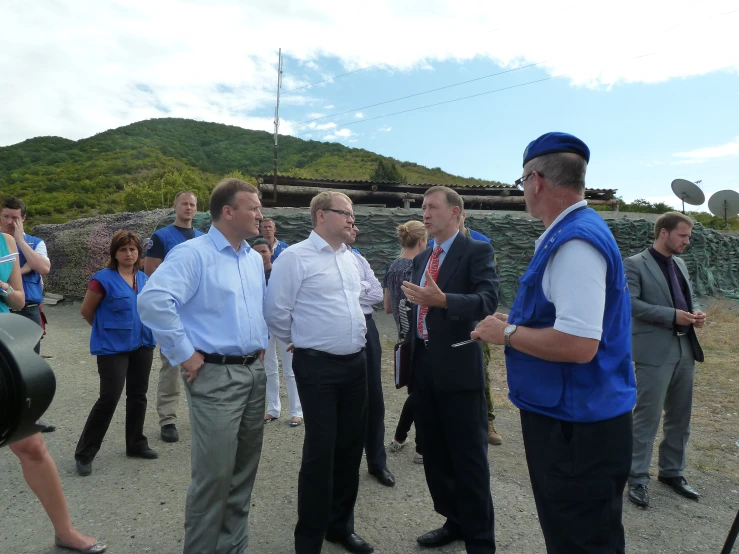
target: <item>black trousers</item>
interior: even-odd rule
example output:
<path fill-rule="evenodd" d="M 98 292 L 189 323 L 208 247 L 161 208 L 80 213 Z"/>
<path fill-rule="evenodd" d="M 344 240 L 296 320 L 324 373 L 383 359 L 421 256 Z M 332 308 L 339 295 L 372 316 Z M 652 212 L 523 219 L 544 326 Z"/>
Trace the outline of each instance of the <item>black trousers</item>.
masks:
<path fill-rule="evenodd" d="M 397 441 L 402 443 L 407 439 L 409 431 L 415 420 L 417 408 L 417 393 L 410 392 L 403 406 L 400 417 L 397 424 L 394 437 Z M 417 454 L 423 454 L 418 426 L 416 424 L 415 447 Z"/>
<path fill-rule="evenodd" d="M 484 390 L 474 391 L 440 391 L 433 386 L 430 370 L 425 364 L 426 352 L 421 342 L 415 353 L 413 363 L 413 395 L 417 395 L 416 426 L 423 439 L 424 469 L 428 486 L 437 512 L 447 518 L 445 526 L 463 537 L 467 552 L 471 554 L 489 554 L 496 552 L 494 532 L 494 513 L 489 476 L 487 430 L 488 426 L 487 405 Z"/>
<path fill-rule="evenodd" d="M 125 435 L 127 451 L 134 451 L 148 446 L 148 441 L 143 432 L 147 403 L 147 392 L 153 357 L 153 348 L 142 347 L 132 352 L 97 356 L 98 372 L 100 376 L 100 394 L 89 415 L 75 451 L 75 459 L 85 463 L 91 462 L 99 451 L 117 406 L 125 384 L 126 392 L 126 410 Z"/>
<path fill-rule="evenodd" d="M 353 512 L 359 485 L 359 472 L 364 446 L 367 423 L 367 381 L 366 354 L 363 350 L 351 359 L 340 360 L 332 358 L 311 356 L 301 349 L 295 349 L 293 357 L 293 369 L 303 409 L 305 430 L 302 461 L 298 482 L 298 522 L 295 529 L 295 550 L 297 554 L 320 553 L 325 535 L 344 536 L 354 532 Z"/>
<path fill-rule="evenodd" d="M 365 448 L 368 470 L 372 472 L 383 470 L 387 467 L 385 444 L 385 427 L 384 423 L 385 411 L 384 401 L 381 377 L 382 353 L 378 329 L 372 315 L 368 314 L 366 318 L 367 329 L 366 340 L 368 404 L 367 415 L 367 428 L 365 442 Z"/>
<path fill-rule="evenodd" d="M 528 466 L 539 518 L 546 544 L 548 554 L 624 554 L 625 542 L 622 520 L 622 496 L 630 469 L 632 444 L 632 415 L 630 411 L 616 418 L 592 423 L 570 423 L 521 409 L 522 431 Z"/>
<path fill-rule="evenodd" d="M 40 326 L 42 324 L 40 312 L 38 306 L 26 306 L 21 310 L 17 312 L 13 312 L 25 317 Z M 35 345 L 34 350 L 36 354 L 40 354 L 40 339 L 39 342 Z"/>

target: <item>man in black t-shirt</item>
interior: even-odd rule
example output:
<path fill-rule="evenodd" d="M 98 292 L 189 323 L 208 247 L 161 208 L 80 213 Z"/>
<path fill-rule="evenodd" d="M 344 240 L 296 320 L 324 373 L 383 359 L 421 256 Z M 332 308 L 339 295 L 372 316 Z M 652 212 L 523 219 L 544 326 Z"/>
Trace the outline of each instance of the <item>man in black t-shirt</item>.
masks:
<path fill-rule="evenodd" d="M 187 191 L 182 191 L 177 193 L 174 200 L 175 220 L 173 224 L 156 231 L 146 245 L 146 254 L 144 271 L 150 277 L 159 266 L 172 248 L 186 241 L 203 234 L 192 227 L 192 222 L 197 210 L 197 199 L 194 193 Z M 166 442 L 175 442 L 179 440 L 176 424 L 176 409 L 179 402 L 180 384 L 180 367 L 171 365 L 168 359 L 160 353 L 162 365 L 159 374 L 157 397 L 157 409 L 161 431 L 161 439 Z"/>

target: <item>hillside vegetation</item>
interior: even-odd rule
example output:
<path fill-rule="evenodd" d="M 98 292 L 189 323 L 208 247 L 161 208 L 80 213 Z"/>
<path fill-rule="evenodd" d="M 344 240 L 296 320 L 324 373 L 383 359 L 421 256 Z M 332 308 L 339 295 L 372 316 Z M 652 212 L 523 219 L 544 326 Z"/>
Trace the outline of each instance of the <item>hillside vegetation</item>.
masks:
<path fill-rule="evenodd" d="M 108 131 L 77 141 L 56 137 L 38 137 L 7 147 L 0 147 L 0 195 L 22 197 L 29 207 L 30 223 L 56 223 L 90 215 L 165 207 L 171 205 L 171 193 L 182 188 L 194 189 L 204 197 L 224 175 L 252 176 L 273 171 L 273 136 L 269 133 L 220 124 L 183 119 L 166 118 L 143 121 Z M 279 166 L 281 174 L 305 177 L 335 179 L 369 179 L 380 162 L 395 164 L 410 183 L 456 183 L 462 185 L 497 185 L 501 183 L 451 175 L 438 168 L 429 168 L 410 162 L 402 162 L 361 149 L 349 148 L 339 144 L 280 136 Z"/>

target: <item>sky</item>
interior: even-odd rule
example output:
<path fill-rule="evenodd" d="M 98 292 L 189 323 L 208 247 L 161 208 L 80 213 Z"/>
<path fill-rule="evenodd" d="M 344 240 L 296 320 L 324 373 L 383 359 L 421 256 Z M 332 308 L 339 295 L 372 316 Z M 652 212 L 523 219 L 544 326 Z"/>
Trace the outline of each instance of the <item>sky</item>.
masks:
<path fill-rule="evenodd" d="M 521 173 L 522 154 L 529 141 L 548 131 L 570 132 L 585 141 L 592 151 L 587 180 L 588 188 L 614 188 L 627 202 L 640 198 L 680 206 L 669 185 L 677 178 L 699 181 L 707 200 L 713 192 L 739 187 L 739 1 L 633 1 L 491 2 L 487 0 L 372 0 L 253 1 L 221 0 L 34 1 L 0 0 L 0 147 L 38 136 L 60 136 L 75 140 L 141 120 L 160 117 L 180 117 L 272 131 L 276 97 L 278 48 L 284 55 L 280 110 L 280 133 L 316 140 L 331 141 L 466 176 L 512 183 Z"/>

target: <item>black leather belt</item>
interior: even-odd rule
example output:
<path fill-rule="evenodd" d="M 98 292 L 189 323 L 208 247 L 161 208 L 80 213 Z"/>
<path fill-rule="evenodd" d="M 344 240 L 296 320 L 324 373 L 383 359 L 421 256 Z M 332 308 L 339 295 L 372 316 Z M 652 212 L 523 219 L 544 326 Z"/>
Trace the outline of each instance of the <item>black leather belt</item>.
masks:
<path fill-rule="evenodd" d="M 359 351 L 355 353 L 345 355 L 341 355 L 329 353 L 318 350 L 306 348 L 296 348 L 293 350 L 297 353 L 299 353 L 314 357 L 318 357 L 345 361 L 354 359 L 364 351 L 364 347 Z"/>
<path fill-rule="evenodd" d="M 248 366 L 255 362 L 260 356 L 260 351 L 256 351 L 250 354 L 243 356 L 231 355 L 211 354 L 200 351 L 197 351 L 203 356 L 206 363 L 221 365 L 239 365 Z"/>

